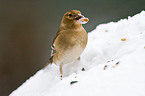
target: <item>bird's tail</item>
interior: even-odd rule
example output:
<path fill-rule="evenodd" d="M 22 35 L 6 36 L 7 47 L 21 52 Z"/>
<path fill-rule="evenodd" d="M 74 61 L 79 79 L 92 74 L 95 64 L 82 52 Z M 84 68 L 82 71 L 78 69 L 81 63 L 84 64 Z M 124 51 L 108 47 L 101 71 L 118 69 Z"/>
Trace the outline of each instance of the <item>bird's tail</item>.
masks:
<path fill-rule="evenodd" d="M 43 69 L 47 67 L 46 66 L 53 63 L 53 56 L 52 56 L 45 65 Z"/>
<path fill-rule="evenodd" d="M 53 62 L 53 56 L 52 56 L 47 63 L 48 64 L 52 64 Z"/>

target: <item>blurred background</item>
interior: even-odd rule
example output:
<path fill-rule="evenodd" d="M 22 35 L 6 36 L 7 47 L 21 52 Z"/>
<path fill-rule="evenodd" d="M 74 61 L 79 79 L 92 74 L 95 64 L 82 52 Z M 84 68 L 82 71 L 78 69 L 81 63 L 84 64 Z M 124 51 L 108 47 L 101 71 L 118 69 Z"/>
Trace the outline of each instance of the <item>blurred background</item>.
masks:
<path fill-rule="evenodd" d="M 80 10 L 84 15 L 90 19 L 89 23 L 84 25 L 85 29 L 89 32 L 95 28 L 99 24 L 106 23 L 112 21 L 117 21 L 122 18 L 127 18 L 128 16 L 132 16 L 140 12 L 145 9 L 145 0 L 69 0 L 71 1 L 65 0 L 51 0 L 53 1 L 47 0 L 0 0 L 0 92 L 1 96 L 6 96 L 18 87 L 26 80 L 33 75 L 44 66 L 50 56 L 50 47 L 53 39 L 59 27 L 63 14 L 69 10 L 74 9 Z"/>

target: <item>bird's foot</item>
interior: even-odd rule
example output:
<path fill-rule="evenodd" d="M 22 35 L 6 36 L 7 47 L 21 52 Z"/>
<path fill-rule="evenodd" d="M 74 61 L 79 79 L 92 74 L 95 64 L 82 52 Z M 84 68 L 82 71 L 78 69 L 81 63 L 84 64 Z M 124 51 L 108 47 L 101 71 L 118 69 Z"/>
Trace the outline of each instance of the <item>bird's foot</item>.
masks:
<path fill-rule="evenodd" d="M 62 75 L 61 73 L 60 80 L 62 80 Z"/>
<path fill-rule="evenodd" d="M 80 56 L 79 58 L 76 60 L 80 60 Z"/>

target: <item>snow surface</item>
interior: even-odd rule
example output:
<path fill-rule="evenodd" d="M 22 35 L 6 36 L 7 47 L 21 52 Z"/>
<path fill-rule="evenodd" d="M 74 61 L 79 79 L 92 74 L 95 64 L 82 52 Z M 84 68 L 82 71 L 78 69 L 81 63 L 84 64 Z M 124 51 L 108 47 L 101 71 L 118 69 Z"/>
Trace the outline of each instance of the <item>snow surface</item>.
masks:
<path fill-rule="evenodd" d="M 97 28 L 88 34 L 89 39 L 88 40 L 88 44 L 85 50 L 81 56 L 81 61 L 76 61 L 70 64 L 65 65 L 64 70 L 64 75 L 61 81 L 60 76 L 59 67 L 53 64 L 48 66 L 48 67 L 37 72 L 34 76 L 29 79 L 17 89 L 10 94 L 10 96 L 145 96 L 145 11 L 142 12 L 132 17 L 128 17 L 128 19 L 123 19 L 117 22 L 111 22 L 106 24 L 102 24 L 96 27 Z M 77 81 L 76 83 L 70 84 L 71 81 Z M 80 70 L 84 67 L 85 71 Z"/>

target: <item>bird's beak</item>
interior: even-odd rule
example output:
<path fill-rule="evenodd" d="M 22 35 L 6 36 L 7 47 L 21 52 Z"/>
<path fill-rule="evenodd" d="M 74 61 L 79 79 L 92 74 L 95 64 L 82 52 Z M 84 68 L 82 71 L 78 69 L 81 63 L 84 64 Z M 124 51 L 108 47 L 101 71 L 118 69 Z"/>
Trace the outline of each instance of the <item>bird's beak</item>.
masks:
<path fill-rule="evenodd" d="M 85 17 L 81 14 L 78 14 L 78 18 L 79 16 L 78 20 L 81 24 L 85 24 L 86 23 L 90 20 L 89 19 Z"/>

